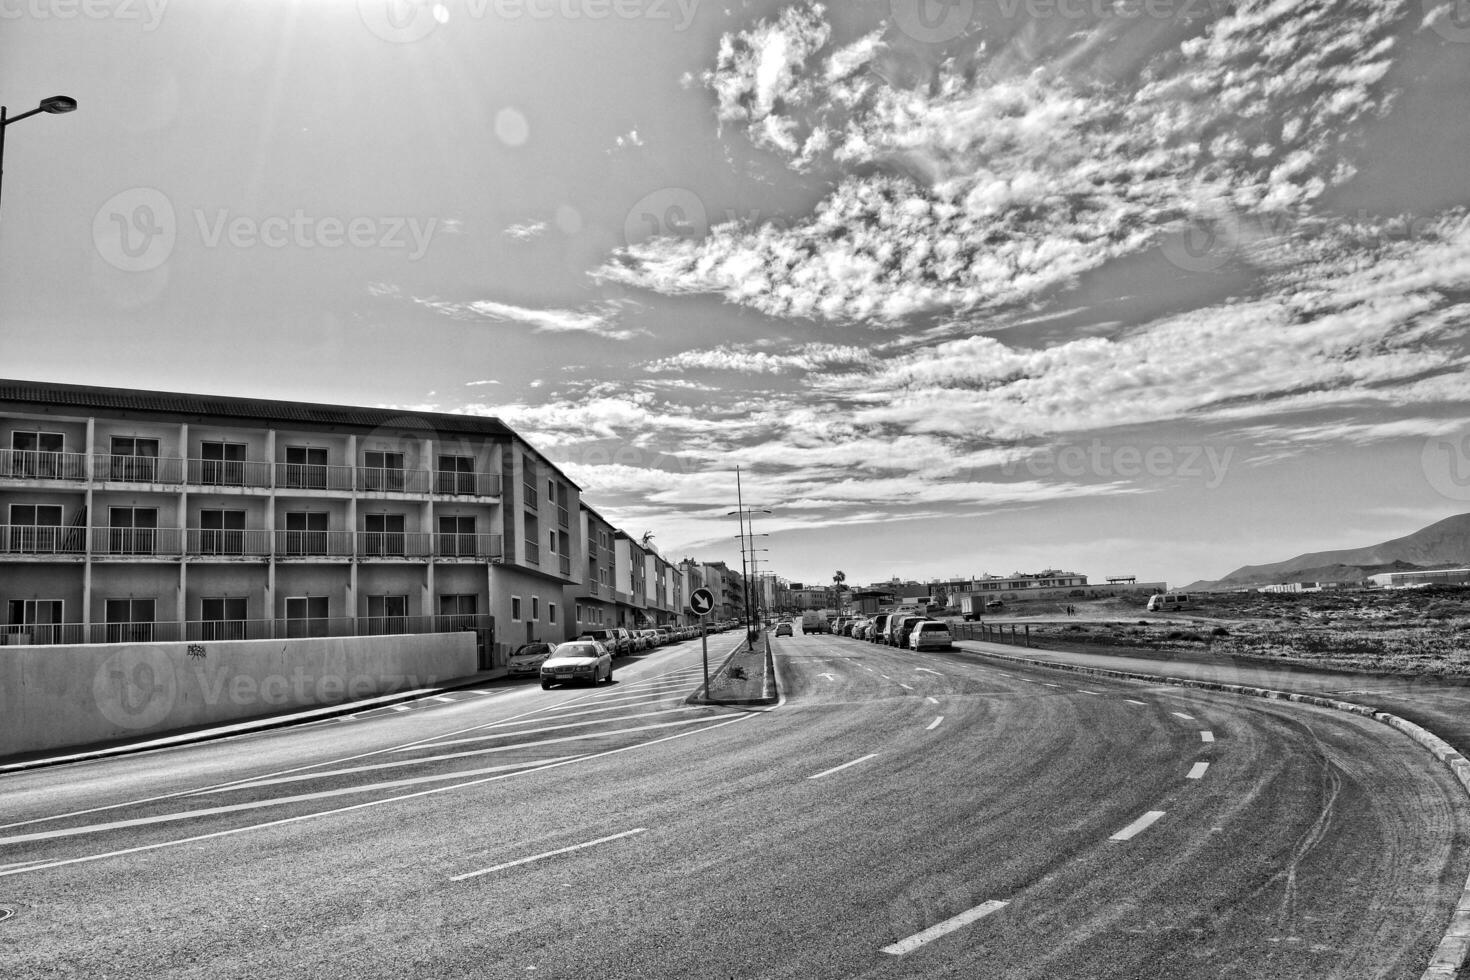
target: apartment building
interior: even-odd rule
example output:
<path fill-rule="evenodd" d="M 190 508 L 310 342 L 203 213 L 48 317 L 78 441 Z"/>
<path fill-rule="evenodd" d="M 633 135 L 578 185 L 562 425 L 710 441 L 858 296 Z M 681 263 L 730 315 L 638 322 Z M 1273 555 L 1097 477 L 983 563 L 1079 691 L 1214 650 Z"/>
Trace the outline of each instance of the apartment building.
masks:
<path fill-rule="evenodd" d="M 566 637 L 574 637 L 583 630 L 609 628 L 618 624 L 618 607 L 616 591 L 616 555 L 613 543 L 618 532 L 614 526 L 584 501 L 580 505 L 579 559 L 583 572 L 581 583 L 567 586 L 565 603 L 572 615 Z"/>
<path fill-rule="evenodd" d="M 594 565 L 585 540 L 579 488 L 512 430 L 494 418 L 47 383 L 0 380 L 0 596 L 5 617 L 0 634 L 9 643 L 129 642 L 360 635 L 469 629 L 478 634 L 482 668 L 498 666 L 508 649 L 534 639 L 561 639 L 567 627 L 566 593 L 581 586 Z"/>

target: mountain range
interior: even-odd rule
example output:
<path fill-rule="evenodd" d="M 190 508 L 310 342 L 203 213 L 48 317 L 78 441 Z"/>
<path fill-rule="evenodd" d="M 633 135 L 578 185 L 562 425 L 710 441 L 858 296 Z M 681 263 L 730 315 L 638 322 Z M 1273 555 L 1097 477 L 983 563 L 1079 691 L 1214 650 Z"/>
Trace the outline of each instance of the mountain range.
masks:
<path fill-rule="evenodd" d="M 1268 564 L 1243 566 L 1214 581 L 1202 580 L 1186 586 L 1182 591 L 1218 591 L 1297 581 L 1356 581 L 1376 573 L 1439 567 L 1460 567 L 1470 565 L 1470 512 L 1444 519 L 1405 536 L 1365 547 L 1303 554 L 1289 560 Z"/>

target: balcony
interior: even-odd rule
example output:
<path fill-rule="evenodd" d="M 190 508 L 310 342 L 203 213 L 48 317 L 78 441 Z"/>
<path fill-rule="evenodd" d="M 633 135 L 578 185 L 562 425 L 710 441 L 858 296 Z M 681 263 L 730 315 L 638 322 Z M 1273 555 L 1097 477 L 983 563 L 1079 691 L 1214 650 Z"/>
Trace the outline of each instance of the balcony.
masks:
<path fill-rule="evenodd" d="M 344 491 L 353 489 L 356 484 L 354 467 L 350 466 L 307 463 L 275 463 L 274 468 L 275 486 L 279 489 L 302 489 Z"/>
<path fill-rule="evenodd" d="M 570 556 L 564 555 L 558 555 L 560 574 L 567 577 L 571 577 L 571 560 Z"/>
<path fill-rule="evenodd" d="M 491 629 L 490 615 L 432 615 L 426 616 L 352 617 L 239 620 L 201 620 L 185 622 L 156 622 L 42 624 L 0 626 L 0 645 L 45 645 L 90 643 L 195 642 L 303 637 L 341 637 L 421 634 Z"/>
<path fill-rule="evenodd" d="M 172 558 L 182 555 L 183 533 L 177 528 L 96 527 L 91 529 L 91 550 L 95 557 L 149 557 Z"/>
<path fill-rule="evenodd" d="M 594 579 L 590 578 L 586 581 L 589 596 L 598 596 L 601 587 L 599 582 Z"/>
<path fill-rule="evenodd" d="M 443 558 L 458 558 L 484 560 L 503 557 L 502 535 L 495 533 L 442 533 L 434 535 L 434 555 Z"/>
<path fill-rule="evenodd" d="M 29 480 L 52 480 L 85 481 L 87 477 L 87 457 L 85 453 L 74 453 L 16 450 L 0 450 L 0 477 Z"/>
<path fill-rule="evenodd" d="M 81 528 L 44 525 L 0 525 L 0 554 L 13 555 L 83 555 L 86 551 L 85 530 Z"/>
<path fill-rule="evenodd" d="M 117 455 L 109 453 L 93 453 L 93 478 L 100 482 L 112 482 L 158 484 L 177 486 L 184 484 L 185 460 L 181 458 L 138 455 Z"/>
<path fill-rule="evenodd" d="M 367 558 L 409 558 L 420 559 L 429 557 L 432 551 L 432 535 L 424 532 L 356 532 L 357 548 L 357 556 Z"/>
<path fill-rule="evenodd" d="M 273 475 L 273 464 L 263 461 L 201 459 L 188 459 L 187 464 L 186 481 L 189 486 L 216 487 L 237 487 L 270 488 Z"/>
<path fill-rule="evenodd" d="M 535 486 L 529 483 L 524 483 L 523 488 L 524 506 L 528 509 L 537 510 L 539 506 L 539 497 L 538 492 Z"/>
<path fill-rule="evenodd" d="M 345 531 L 295 530 L 276 530 L 274 555 L 281 558 L 320 557 L 350 558 L 353 554 L 354 544 L 354 532 Z"/>
<path fill-rule="evenodd" d="M 425 470 L 407 470 L 399 468 L 357 467 L 357 486 L 358 490 L 397 492 L 428 493 L 434 483 L 433 474 Z"/>
<path fill-rule="evenodd" d="M 271 553 L 271 532 L 263 529 L 212 529 L 190 528 L 185 531 L 185 553 L 192 557 L 202 556 L 268 557 Z"/>
<path fill-rule="evenodd" d="M 528 540 L 525 544 L 525 561 L 529 563 L 539 565 L 539 560 L 540 552 L 538 544 Z"/>
<path fill-rule="evenodd" d="M 558 505 L 557 511 L 558 525 L 564 529 L 569 528 L 569 512 L 567 507 Z"/>
<path fill-rule="evenodd" d="M 434 481 L 434 493 L 444 495 L 487 497 L 500 496 L 500 479 L 498 474 L 477 472 L 436 471 Z"/>

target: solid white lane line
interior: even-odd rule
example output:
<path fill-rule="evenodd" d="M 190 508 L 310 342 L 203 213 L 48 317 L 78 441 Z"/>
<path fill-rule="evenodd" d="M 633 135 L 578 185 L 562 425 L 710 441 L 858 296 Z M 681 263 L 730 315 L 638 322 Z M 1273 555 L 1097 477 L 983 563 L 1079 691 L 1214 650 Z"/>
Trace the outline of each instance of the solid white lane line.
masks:
<path fill-rule="evenodd" d="M 1129 703 L 1140 706 L 1147 706 L 1148 703 L 1132 699 L 1123 699 Z"/>
<path fill-rule="evenodd" d="M 470 781 L 308 814 L 284 818 L 256 824 L 129 848 L 52 861 L 0 872 L 0 877 L 29 873 L 187 844 L 325 817 L 407 800 L 459 790 L 519 776 L 533 774 L 579 762 L 643 748 L 745 721 L 760 714 L 783 706 L 785 701 L 783 696 L 776 705 L 747 713 L 697 729 L 627 746 L 508 773 L 488 776 Z"/>
<path fill-rule="evenodd" d="M 435 696 L 433 700 L 446 703 L 455 703 L 457 699 L 446 696 Z"/>
<path fill-rule="evenodd" d="M 900 682 L 899 686 L 905 689 L 911 691 L 915 689 L 911 686 Z"/>
<path fill-rule="evenodd" d="M 1210 763 L 1206 762 L 1197 762 L 1192 767 L 1186 778 L 1193 779 L 1201 779 L 1209 767 Z"/>
<path fill-rule="evenodd" d="M 1048 682 L 1043 682 L 1044 686 L 1055 688 L 1060 688 L 1062 685 L 1054 683 Z"/>
<path fill-rule="evenodd" d="M 877 753 L 872 753 L 832 768 L 808 777 L 808 779 L 818 779 L 823 777 L 846 769 L 876 757 Z"/>
<path fill-rule="evenodd" d="M 617 718 L 588 720 L 528 729 L 519 729 L 432 743 L 398 751 L 416 751 L 420 749 L 438 749 L 444 747 L 526 735 L 540 734 L 555 731 L 601 724 L 617 723 L 629 720 L 667 715 L 676 712 L 701 710 L 703 706 L 683 706 L 656 711 L 617 716 Z"/>
<path fill-rule="evenodd" d="M 1089 694 L 1090 695 L 1101 696 L 1099 692 L 1089 690 L 1081 689 L 1077 689 L 1079 693 Z"/>
<path fill-rule="evenodd" d="M 636 828 L 631 830 L 575 845 L 512 861 L 488 868 L 451 877 L 451 881 L 461 881 L 522 865 L 550 857 L 575 851 L 646 832 L 647 828 Z"/>
<path fill-rule="evenodd" d="M 410 707 L 406 705 L 397 704 L 395 705 L 389 705 L 390 709 L 396 712 L 401 712 L 410 710 Z"/>
<path fill-rule="evenodd" d="M 927 726 L 926 730 L 932 730 L 938 727 L 942 722 L 945 716 L 939 715 Z"/>
<path fill-rule="evenodd" d="M 1190 721 L 1195 720 L 1192 715 L 1176 711 L 1170 713 L 1181 719 Z"/>
<path fill-rule="evenodd" d="M 914 669 L 917 671 L 921 671 L 926 672 L 940 676 L 944 676 L 941 672 L 934 670 L 926 668 L 919 667 Z"/>
<path fill-rule="evenodd" d="M 882 952 L 896 956 L 906 954 L 966 925 L 1006 907 L 1008 903 L 1003 901 L 991 900 L 893 944 L 882 948 Z"/>
<path fill-rule="evenodd" d="M 394 789 L 453 779 L 460 779 L 498 772 L 535 767 L 580 757 L 573 756 L 496 766 L 477 770 L 418 777 L 381 783 L 359 785 L 290 796 L 192 810 L 35 833 L 0 839 L 0 845 L 30 842 L 77 836 L 113 830 L 175 822 L 209 816 L 280 806 L 384 789 Z"/>
<path fill-rule="evenodd" d="M 938 700 L 931 696 L 926 697 L 926 702 L 933 704 L 939 704 Z"/>
<path fill-rule="evenodd" d="M 1215 738 L 1213 732 L 1207 730 L 1199 732 L 1203 743 L 1211 743 L 1215 741 Z"/>
<path fill-rule="evenodd" d="M 1111 836 L 1108 840 L 1115 841 L 1127 841 L 1142 832 L 1165 815 L 1166 811 L 1149 811 L 1131 824 Z"/>

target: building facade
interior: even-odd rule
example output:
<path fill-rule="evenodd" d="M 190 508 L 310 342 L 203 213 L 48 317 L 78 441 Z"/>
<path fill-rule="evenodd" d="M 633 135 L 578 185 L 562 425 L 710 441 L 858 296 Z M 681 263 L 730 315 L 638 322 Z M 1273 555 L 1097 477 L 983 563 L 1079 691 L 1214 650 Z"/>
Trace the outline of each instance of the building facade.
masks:
<path fill-rule="evenodd" d="M 123 642 L 360 635 L 469 629 L 477 632 L 483 668 L 498 666 L 513 646 L 535 639 L 561 639 L 568 627 L 565 593 L 581 585 L 591 565 L 583 540 L 579 488 L 512 430 L 495 418 L 0 380 L 0 587 L 6 643 Z"/>

